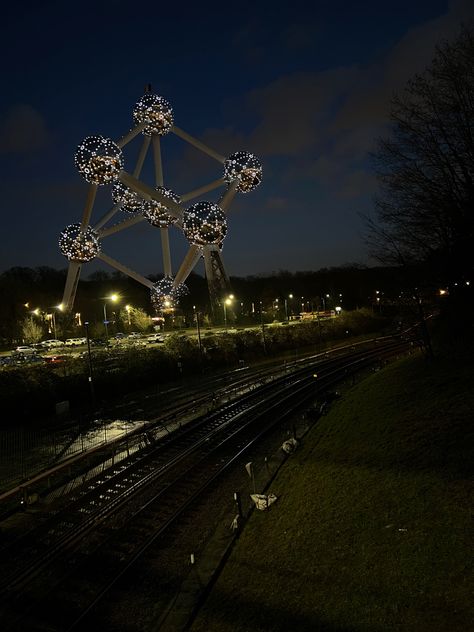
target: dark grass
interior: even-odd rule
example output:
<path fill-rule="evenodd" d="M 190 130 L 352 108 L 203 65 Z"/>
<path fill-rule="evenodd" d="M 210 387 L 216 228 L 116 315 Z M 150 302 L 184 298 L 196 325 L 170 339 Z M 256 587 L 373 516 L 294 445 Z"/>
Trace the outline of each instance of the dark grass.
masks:
<path fill-rule="evenodd" d="M 452 631 L 473 629 L 470 511 L 472 504 L 472 425 L 474 418 L 474 374 L 468 361 L 438 360 L 429 364 L 421 356 L 411 356 L 384 369 L 348 392 L 320 422 L 274 482 L 271 489 L 280 498 L 268 513 L 256 512 L 245 529 L 215 587 L 192 628 L 193 632 L 207 631 L 300 630 L 365 631 Z"/>

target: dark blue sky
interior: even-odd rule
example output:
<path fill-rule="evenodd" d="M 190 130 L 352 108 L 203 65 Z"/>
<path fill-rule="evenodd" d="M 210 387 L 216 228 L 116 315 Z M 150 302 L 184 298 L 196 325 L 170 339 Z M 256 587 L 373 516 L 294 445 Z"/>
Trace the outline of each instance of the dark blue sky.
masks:
<path fill-rule="evenodd" d="M 363 243 L 361 213 L 371 212 L 375 184 L 367 158 L 376 137 L 386 132 L 389 96 L 430 61 L 436 42 L 457 35 L 461 21 L 474 16 L 472 2 L 435 0 L 371 2 L 272 2 L 202 3 L 116 2 L 24 3 L 8 10 L 3 22 L 0 138 L 2 235 L 0 267 L 49 265 L 60 269 L 68 264 L 57 248 L 58 233 L 67 225 L 80 220 L 88 187 L 74 168 L 74 152 L 81 139 L 96 133 L 118 140 L 132 125 L 132 109 L 147 82 L 174 106 L 175 124 L 225 155 L 244 149 L 255 153 L 263 161 L 264 177 L 259 190 L 239 197 L 232 205 L 223 256 L 230 275 L 260 274 L 277 270 L 306 270 L 352 262 L 369 263 Z M 170 134 L 162 139 L 165 184 L 180 194 L 221 176 L 220 165 L 184 144 L 180 139 Z M 158 230 L 145 222 L 105 240 L 104 251 L 145 275 L 162 271 Z M 173 266 L 176 271 L 188 247 L 182 235 L 172 237 Z M 91 223 L 110 207 L 110 187 L 102 187 Z M 125 168 L 131 172 L 141 143 L 138 138 L 125 149 Z M 106 267 L 94 262 L 85 267 L 84 274 Z M 145 169 L 142 177 L 152 185 L 151 169 Z M 216 202 L 219 193 L 211 192 L 205 198 Z"/>

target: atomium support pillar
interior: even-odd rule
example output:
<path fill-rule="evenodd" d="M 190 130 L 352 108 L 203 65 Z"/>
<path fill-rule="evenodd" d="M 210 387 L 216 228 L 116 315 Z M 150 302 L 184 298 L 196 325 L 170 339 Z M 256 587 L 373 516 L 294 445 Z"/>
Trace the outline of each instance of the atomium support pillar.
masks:
<path fill-rule="evenodd" d="M 200 259 L 202 255 L 202 249 L 195 245 L 192 245 L 188 251 L 175 277 L 174 284 L 175 287 L 184 282 L 192 271 Z"/>
<path fill-rule="evenodd" d="M 223 295 L 229 291 L 230 287 L 230 282 L 224 267 L 221 254 L 217 245 L 210 245 L 203 248 L 203 252 L 206 276 L 208 287 L 213 319 L 218 311 L 218 307 Z"/>
<path fill-rule="evenodd" d="M 81 270 L 81 263 L 70 261 L 69 265 L 65 287 L 61 304 L 64 311 L 70 311 L 73 306 L 75 298 Z"/>
<path fill-rule="evenodd" d="M 103 261 L 115 269 L 132 278 L 143 285 L 151 289 L 153 288 L 153 282 L 136 272 L 112 258 L 103 252 L 97 254 L 97 258 Z"/>
<path fill-rule="evenodd" d="M 182 206 L 161 194 L 154 188 L 147 185 L 125 171 L 120 171 L 119 180 L 146 200 L 156 200 L 165 206 L 168 210 L 169 214 L 179 220 L 182 220 L 183 212 Z"/>
<path fill-rule="evenodd" d="M 162 250 L 163 268 L 164 275 L 171 277 L 172 275 L 171 255 L 169 237 L 169 232 L 168 227 L 161 227 L 160 229 Z M 153 137 L 153 148 L 155 171 L 155 184 L 158 186 L 163 186 L 164 182 L 163 177 L 163 173 L 160 138 L 156 133 Z"/>
<path fill-rule="evenodd" d="M 88 193 L 81 223 L 81 231 L 86 229 L 89 225 L 92 212 L 96 196 L 97 190 L 97 185 L 91 183 L 88 190 Z"/>

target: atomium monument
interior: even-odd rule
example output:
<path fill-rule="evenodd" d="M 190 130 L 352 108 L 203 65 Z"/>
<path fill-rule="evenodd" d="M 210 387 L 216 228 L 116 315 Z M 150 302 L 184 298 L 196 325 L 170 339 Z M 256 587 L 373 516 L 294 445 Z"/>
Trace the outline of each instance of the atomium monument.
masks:
<path fill-rule="evenodd" d="M 59 244 L 60 251 L 70 262 L 62 301 L 63 309 L 72 310 L 82 265 L 96 258 L 149 288 L 152 305 L 158 313 L 176 304 L 187 291 L 185 281 L 199 260 L 203 257 L 212 307 L 217 303 L 230 283 L 223 264 L 221 252 L 228 228 L 226 214 L 237 192 L 247 193 L 255 189 L 262 180 L 262 164 L 253 154 L 240 150 L 226 158 L 174 125 L 173 109 L 166 99 L 147 90 L 132 109 L 134 127 L 117 142 L 99 135 L 86 137 L 79 145 L 75 154 L 75 165 L 80 174 L 90 185 L 81 222 L 69 225 L 60 233 Z M 221 177 L 192 191 L 180 195 L 164 186 L 160 137 L 172 133 L 223 165 Z M 159 282 L 154 283 L 106 254 L 102 246 L 105 239 L 144 220 L 160 231 L 164 276 Z M 169 236 L 169 229 L 182 231 L 189 243 L 189 250 L 174 275 L 172 269 Z M 91 223 L 98 186 L 110 186 L 113 205 L 95 224 Z M 122 149 L 141 133 L 144 139 L 134 170 L 130 173 L 125 169 Z M 151 144 L 156 182 L 152 186 L 139 179 Z M 199 200 L 187 207 L 186 203 L 221 187 L 226 189 L 217 202 Z M 112 222 L 120 210 L 129 216 L 116 223 Z"/>

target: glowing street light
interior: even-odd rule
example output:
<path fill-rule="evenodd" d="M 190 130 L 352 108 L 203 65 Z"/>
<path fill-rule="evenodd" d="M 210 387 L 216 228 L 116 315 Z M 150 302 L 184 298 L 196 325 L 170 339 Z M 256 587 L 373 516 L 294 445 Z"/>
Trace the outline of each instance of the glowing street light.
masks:
<path fill-rule="evenodd" d="M 119 294 L 114 293 L 107 297 L 106 298 L 103 308 L 104 318 L 104 324 L 106 340 L 106 343 L 107 347 L 109 343 L 108 330 L 107 306 L 107 300 L 111 300 L 110 301 L 116 303 L 120 298 Z"/>
<path fill-rule="evenodd" d="M 223 303 L 224 315 L 224 325 L 226 332 L 227 330 L 227 311 L 226 306 L 230 306 L 231 305 L 234 298 L 234 295 L 231 294 L 225 299 Z"/>
<path fill-rule="evenodd" d="M 284 300 L 285 312 L 285 317 L 287 322 L 289 321 L 288 306 L 288 302 L 286 296 Z M 291 294 L 290 293 L 288 297 L 289 299 L 293 298 L 293 295 Z"/>

